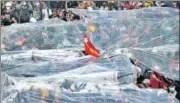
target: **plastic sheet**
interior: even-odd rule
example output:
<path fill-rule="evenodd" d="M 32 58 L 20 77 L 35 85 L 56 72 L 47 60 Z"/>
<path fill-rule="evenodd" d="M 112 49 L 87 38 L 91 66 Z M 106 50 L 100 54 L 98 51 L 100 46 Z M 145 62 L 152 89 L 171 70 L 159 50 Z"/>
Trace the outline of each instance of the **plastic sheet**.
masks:
<path fill-rule="evenodd" d="M 178 79 L 179 50 L 179 24 L 178 9 L 166 8 L 147 8 L 140 10 L 114 11 L 110 12 L 106 11 L 97 11 L 75 10 L 72 11 L 78 13 L 82 16 L 86 15 L 88 17 L 85 21 L 65 22 L 57 19 L 53 19 L 46 21 L 41 21 L 36 23 L 16 24 L 6 27 L 2 27 L 2 45 L 0 46 L 5 48 L 1 56 L 3 74 L 1 74 L 2 82 L 4 88 L 2 91 L 3 103 L 82 103 L 160 103 L 179 102 L 174 95 L 168 93 L 160 89 L 139 89 L 133 84 L 136 79 L 136 74 L 135 67 L 130 63 L 129 58 L 134 58 L 139 60 L 140 62 L 153 69 L 157 69 L 167 77 Z M 86 31 L 92 42 L 101 52 L 101 58 L 96 58 L 89 56 L 84 56 L 82 52 L 83 48 L 83 35 Z M 91 16 L 94 12 L 95 16 Z"/>
<path fill-rule="evenodd" d="M 100 49 L 102 54 L 110 54 L 108 55 L 122 54 L 122 52 L 127 52 L 127 53 L 132 55 L 132 58 L 138 59 L 139 61 L 144 63 L 147 66 L 153 69 L 156 67 L 161 68 L 158 70 L 166 76 L 172 78 L 179 79 L 179 64 L 178 66 L 179 60 L 178 58 L 179 54 L 179 23 L 178 25 L 179 20 L 179 16 L 175 16 L 177 12 L 174 15 L 172 12 L 173 17 L 168 17 L 162 18 L 158 17 L 152 18 L 145 18 L 147 17 L 141 18 L 133 18 L 129 17 L 125 18 L 105 18 L 107 19 L 97 18 L 93 20 L 95 21 L 91 21 L 88 25 L 92 25 L 96 28 L 96 32 L 90 32 L 91 39 L 96 46 Z M 165 9 L 162 8 L 162 12 L 167 9 L 167 11 L 172 9 L 163 8 Z M 145 9 L 146 13 L 151 11 L 151 9 Z M 176 62 L 173 65 L 172 64 L 171 66 L 172 62 Z M 177 10 L 173 8 L 174 12 Z M 123 49 L 128 49 L 125 51 L 121 49 Z M 154 13 L 150 15 L 154 16 Z"/>
<path fill-rule="evenodd" d="M 159 19 L 169 17 L 178 16 L 179 14 L 178 15 L 179 10 L 177 9 L 165 7 L 164 8 L 158 7 L 153 7 L 151 8 L 146 8 L 130 10 L 116 11 L 110 11 L 100 10 L 96 10 L 90 11 L 82 9 L 71 9 L 72 11 L 81 16 L 85 16 L 89 18 L 96 18 L 100 17 L 113 18 L 128 18 L 126 17 L 131 18 L 155 18 Z"/>
<path fill-rule="evenodd" d="M 106 77 L 108 77 L 108 75 L 112 77 L 112 80 L 117 80 L 117 78 L 124 77 L 124 76 L 128 78 L 124 78 L 125 81 L 122 81 L 122 83 L 126 83 L 126 80 L 130 83 L 133 81 L 133 71 L 132 66 L 129 61 L 128 58 L 121 56 L 114 57 L 107 59 L 100 59 L 100 60 L 93 58 L 89 56 L 78 57 L 79 55 L 76 51 L 76 55 L 75 53 L 75 49 L 71 48 L 72 50 L 73 51 L 63 50 L 53 50 L 55 51 L 49 50 L 40 50 L 42 51 L 36 50 L 30 51 L 26 51 L 19 53 L 8 54 L 8 58 L 5 54 L 2 57 L 2 67 L 5 72 L 12 76 L 18 77 L 25 76 L 37 77 L 38 76 L 46 76 L 56 74 L 60 74 L 65 76 L 67 75 L 71 75 L 75 74 L 76 79 L 77 77 L 83 79 L 87 78 L 87 80 L 92 80 L 96 76 L 102 77 L 102 79 Z M 100 73 L 90 74 L 92 71 L 92 73 L 97 72 L 103 72 L 105 73 Z M 115 77 L 112 76 L 115 75 Z M 97 69 L 99 68 L 100 70 Z M 86 75 L 89 74 L 91 75 Z"/>
<path fill-rule="evenodd" d="M 52 83 L 54 82 L 48 83 L 42 82 L 39 78 L 35 79 L 36 78 L 22 80 L 22 79 L 17 81 L 15 85 L 11 85 L 10 77 L 8 76 L 3 75 L 3 79 L 4 78 L 6 77 L 6 81 L 8 81 L 9 82 L 8 91 L 4 91 L 3 94 L 4 100 L 3 98 L 3 103 L 32 103 L 30 102 L 37 103 L 42 103 L 40 102 L 46 103 L 55 102 L 60 103 L 64 102 L 69 103 L 82 103 L 86 102 L 95 103 L 99 102 L 102 103 L 108 103 L 106 102 L 115 103 L 128 102 L 132 103 L 136 102 L 149 103 L 167 103 L 171 102 L 178 103 L 177 99 L 174 98 L 173 95 L 168 94 L 166 91 L 162 90 L 142 89 L 137 88 L 137 87 L 132 84 L 128 85 L 106 84 L 97 83 L 93 84 L 93 82 L 89 83 L 81 82 L 83 81 L 74 83 L 68 80 L 65 80 L 61 83 Z M 4 96 L 9 92 L 10 93 L 8 96 Z M 35 81 L 38 79 L 40 81 Z M 4 83 L 4 85 L 6 85 L 7 86 L 8 85 Z M 6 90 L 8 89 L 3 89 Z"/>
<path fill-rule="evenodd" d="M 83 44 L 81 41 L 83 40 L 83 34 L 86 29 L 82 24 L 78 23 L 67 23 L 56 18 L 48 21 L 43 22 L 41 21 L 36 23 L 16 24 L 10 25 L 12 26 L 3 27 L 1 32 L 2 34 L 2 39 L 3 37 L 2 43 L 4 48 L 9 51 L 18 50 L 27 50 L 35 48 L 40 49 L 55 49 L 59 48 L 76 47 Z"/>
<path fill-rule="evenodd" d="M 35 85 L 29 85 L 29 88 L 25 89 L 20 92 L 19 92 L 17 96 L 13 98 L 14 102 L 12 103 L 31 103 L 29 102 L 38 103 L 42 103 L 40 102 L 47 103 L 54 102 L 61 103 L 65 103 L 63 102 L 70 103 L 98 103 L 96 102 L 103 103 L 121 103 L 125 102 L 132 103 L 140 102 L 145 103 L 169 103 L 170 101 L 176 103 L 178 103 L 178 101 L 171 96 L 166 93 L 165 91 L 161 90 L 141 90 L 137 88 L 132 86 L 133 85 L 126 86 L 126 88 L 121 88 L 117 89 L 118 93 L 111 94 L 107 93 L 92 92 L 90 91 L 87 93 L 70 92 L 61 90 L 60 91 L 59 87 L 51 87 L 44 85 L 39 88 L 39 87 L 34 84 Z"/>

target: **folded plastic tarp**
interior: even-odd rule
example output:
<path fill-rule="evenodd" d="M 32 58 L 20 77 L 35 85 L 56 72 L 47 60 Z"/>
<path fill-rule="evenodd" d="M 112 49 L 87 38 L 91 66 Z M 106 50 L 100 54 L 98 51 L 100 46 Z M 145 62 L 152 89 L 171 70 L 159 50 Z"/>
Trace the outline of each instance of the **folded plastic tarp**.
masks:
<path fill-rule="evenodd" d="M 86 84 L 82 82 L 74 85 L 68 85 L 67 82 L 68 82 L 66 79 L 66 84 L 64 81 L 64 85 L 66 85 L 66 87 L 73 87 L 77 90 L 81 89 L 85 90 L 80 92 L 73 91 L 73 89 L 68 90 L 64 89 L 62 89 L 62 85 L 58 85 L 56 84 L 50 85 L 51 83 L 47 84 L 42 82 L 31 82 L 36 79 L 34 79 L 30 82 L 31 81 L 27 82 L 18 81 L 15 85 L 11 85 L 12 81 L 10 77 L 5 74 L 3 74 L 2 78 L 6 78 L 6 82 L 9 83 L 8 88 L 9 89 L 3 89 L 3 92 L 1 92 L 3 97 L 3 99 L 2 103 L 54 103 L 98 103 L 96 102 L 103 103 L 119 103 L 123 102 L 127 103 L 138 103 L 136 102 L 143 103 L 168 103 L 170 102 L 177 103 L 179 102 L 174 96 L 167 93 L 166 91 L 162 90 L 142 89 L 137 88 L 133 85 L 120 85 L 122 86 L 116 85 L 106 85 L 100 86 L 102 85 L 98 83 L 96 84 Z M 105 91 L 105 90 L 109 90 L 110 91 Z"/>
<path fill-rule="evenodd" d="M 81 102 L 86 100 L 82 99 L 81 92 L 85 95 L 92 95 L 87 91 L 98 92 L 93 96 L 100 95 L 98 88 L 98 86 L 102 88 L 101 91 L 110 94 L 115 93 L 119 87 L 119 85 L 125 84 L 129 84 L 135 81 L 135 77 L 133 67 L 127 57 L 121 55 L 113 57 L 107 58 L 109 59 L 104 58 L 100 59 L 94 58 L 90 56 L 85 56 L 79 57 L 79 54 L 74 47 L 73 49 L 57 50 L 36 50 L 16 52 L 4 52 L 2 56 L 2 70 L 11 76 L 6 75 L 1 78 L 7 78 L 5 80 L 14 81 L 13 85 L 7 86 L 3 93 L 4 99 L 2 100 L 8 103 L 12 101 L 15 103 L 26 103 L 30 102 L 37 103 L 43 100 L 38 96 L 39 92 L 41 95 L 41 91 L 33 92 L 25 90 L 34 83 L 42 89 L 44 84 L 45 86 L 48 85 L 51 87 L 56 86 L 61 90 L 61 89 L 66 91 L 70 89 L 74 93 L 69 93 L 70 96 L 60 96 L 60 101 L 69 102 Z M 52 93 L 49 99 L 54 98 Z M 32 60 L 32 55 L 37 59 Z M 47 89 L 47 91 L 51 92 L 51 89 Z M 77 96 L 78 99 L 74 101 L 74 99 Z M 8 78 L 14 78 L 12 79 L 7 79 Z M 94 98 L 89 97 L 92 99 Z M 5 95 L 8 94 L 10 95 Z"/>
<path fill-rule="evenodd" d="M 177 99 L 176 99 L 165 91 L 159 90 L 153 90 L 139 89 L 132 85 L 127 85 L 135 81 L 134 69 L 127 58 L 123 55 L 119 55 L 108 58 L 97 59 L 90 56 L 78 57 L 79 55 L 75 48 L 71 49 L 57 50 L 36 50 L 16 52 L 10 53 L 5 51 L 2 56 L 2 65 L 6 64 L 6 68 L 3 67 L 3 71 L 11 75 L 3 74 L 2 77 L 4 81 L 3 84 L 7 88 L 4 88 L 2 94 L 4 98 L 3 101 L 5 103 L 29 103 L 31 102 L 36 103 L 45 102 L 43 103 L 55 102 L 60 103 L 58 102 L 74 103 L 89 102 L 93 103 L 100 102 L 109 102 L 113 103 L 126 102 L 137 102 L 148 103 L 146 102 L 155 103 L 168 103 L 169 100 L 172 100 L 176 103 L 178 103 Z M 11 63 L 14 67 L 9 70 L 7 62 Z M 38 59 L 33 62 L 32 58 L 32 54 Z M 6 57 L 8 53 L 9 57 Z M 52 62 L 48 64 L 47 62 Z M 66 58 L 63 57 L 66 56 Z"/>
<path fill-rule="evenodd" d="M 80 57 L 78 52 L 73 52 L 76 50 L 72 47 L 72 51 L 68 50 L 40 50 L 26 51 L 18 53 L 18 52 L 12 54 L 6 53 L 9 55 L 2 55 L 2 70 L 8 74 L 12 76 L 19 77 L 28 76 L 33 77 L 42 76 L 46 76 L 56 74 L 67 75 L 71 75 L 76 74 L 73 76 L 83 79 L 91 80 L 95 77 L 92 76 L 96 76 L 98 75 L 104 77 L 108 76 L 106 75 L 115 75 L 114 79 L 120 79 L 121 83 L 129 83 L 133 82 L 134 75 L 133 74 L 133 68 L 128 59 L 129 58 L 120 55 L 115 57 L 113 57 L 106 59 L 101 58 L 101 59 L 94 58 L 90 56 L 86 56 Z M 93 72 L 99 72 L 97 73 L 88 75 L 87 74 Z M 83 77 L 83 73 L 84 75 L 86 77 Z M 34 59 L 31 58 L 33 57 Z"/>

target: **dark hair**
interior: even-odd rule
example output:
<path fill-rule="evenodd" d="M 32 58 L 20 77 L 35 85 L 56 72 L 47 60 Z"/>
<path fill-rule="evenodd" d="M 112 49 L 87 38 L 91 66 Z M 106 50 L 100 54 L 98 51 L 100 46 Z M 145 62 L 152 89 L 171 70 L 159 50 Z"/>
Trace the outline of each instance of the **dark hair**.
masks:
<path fill-rule="evenodd" d="M 78 15 L 74 15 L 73 19 L 78 20 L 80 20 L 80 16 Z"/>
<path fill-rule="evenodd" d="M 19 4 L 23 1 L 17 1 L 17 4 Z"/>
<path fill-rule="evenodd" d="M 11 21 L 7 18 L 6 18 L 2 20 L 4 26 L 6 26 L 11 25 Z"/>

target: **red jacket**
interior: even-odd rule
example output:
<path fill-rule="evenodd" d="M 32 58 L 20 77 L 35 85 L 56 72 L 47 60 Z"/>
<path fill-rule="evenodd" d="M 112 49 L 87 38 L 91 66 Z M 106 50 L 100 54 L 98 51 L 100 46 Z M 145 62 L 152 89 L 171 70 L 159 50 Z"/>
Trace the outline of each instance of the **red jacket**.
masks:
<path fill-rule="evenodd" d="M 160 88 L 160 84 L 153 76 L 152 74 L 150 77 L 150 87 L 152 88 L 156 88 L 154 89 Z"/>
<path fill-rule="evenodd" d="M 153 75 L 150 76 L 150 86 L 151 88 L 164 88 L 164 87 L 167 87 L 169 85 L 164 81 L 164 79 L 163 79 L 162 75 L 159 73 L 158 72 L 155 72 L 157 74 L 154 76 L 157 77 L 155 78 L 153 77 Z M 156 79 L 156 78 L 158 78 Z M 158 80 L 157 80 L 158 79 Z"/>

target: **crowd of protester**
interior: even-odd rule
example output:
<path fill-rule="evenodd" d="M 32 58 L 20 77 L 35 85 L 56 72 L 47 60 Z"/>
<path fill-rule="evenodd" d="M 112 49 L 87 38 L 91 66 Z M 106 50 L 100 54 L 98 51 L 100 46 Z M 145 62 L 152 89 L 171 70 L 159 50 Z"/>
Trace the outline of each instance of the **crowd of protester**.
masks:
<path fill-rule="evenodd" d="M 79 16 L 75 14 L 71 11 L 67 10 L 67 8 L 88 9 L 89 10 L 122 10 L 139 9 L 145 7 L 166 7 L 179 8 L 179 6 L 180 2 L 176 1 L 129 1 L 41 1 L 43 2 L 37 1 L 2 1 L 1 4 L 1 25 L 5 26 L 10 25 L 14 23 L 18 23 L 35 22 L 39 20 L 45 20 L 53 18 L 57 18 L 56 17 L 66 21 L 70 21 L 79 20 L 80 18 Z"/>
<path fill-rule="evenodd" d="M 71 11 L 66 9 L 66 8 L 62 6 L 65 5 L 63 2 L 59 3 L 57 3 L 53 1 L 49 3 L 46 1 L 39 2 L 35 1 L 11 1 L 13 2 L 9 2 L 1 3 L 2 6 L 1 7 L 2 12 L 1 13 L 1 25 L 4 26 L 10 25 L 14 23 L 18 23 L 35 22 L 41 20 L 47 20 L 53 18 L 57 18 L 61 19 L 65 21 L 70 21 L 79 20 L 80 18 L 79 16 L 75 14 Z"/>

